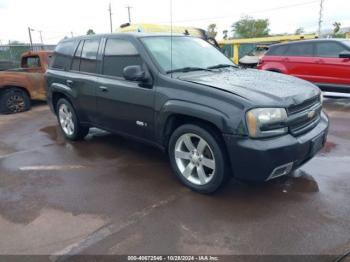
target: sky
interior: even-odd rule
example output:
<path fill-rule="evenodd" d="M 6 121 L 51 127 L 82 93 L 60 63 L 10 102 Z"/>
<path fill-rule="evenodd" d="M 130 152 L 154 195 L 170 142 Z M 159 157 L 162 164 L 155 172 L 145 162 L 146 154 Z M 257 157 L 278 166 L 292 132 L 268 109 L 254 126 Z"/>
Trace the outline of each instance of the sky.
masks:
<path fill-rule="evenodd" d="M 128 22 L 128 15 L 126 6 L 131 6 L 131 17 L 132 23 L 147 23 L 170 24 L 170 0 L 42 0 L 0 0 L 0 44 L 15 40 L 23 42 L 29 42 L 28 27 L 34 28 L 32 35 L 34 43 L 40 43 L 40 31 L 42 31 L 43 41 L 48 44 L 55 44 L 65 36 L 75 36 L 85 34 L 90 27 L 97 33 L 105 33 L 110 31 L 108 6 L 111 1 L 113 15 L 112 16 L 114 30 L 122 24 Z M 180 25 L 193 26 L 205 29 L 212 23 L 217 23 L 219 33 L 217 38 L 221 39 L 223 30 L 231 30 L 231 25 L 242 17 L 247 15 L 257 18 L 269 18 L 271 33 L 294 33 L 297 28 L 304 27 L 307 32 L 317 32 L 320 0 L 290 0 L 286 1 L 270 0 L 245 0 L 241 1 L 235 0 L 172 0 L 173 25 Z M 350 0 L 324 0 L 323 23 L 322 27 L 330 29 L 335 21 L 341 22 L 342 26 L 350 27 Z"/>

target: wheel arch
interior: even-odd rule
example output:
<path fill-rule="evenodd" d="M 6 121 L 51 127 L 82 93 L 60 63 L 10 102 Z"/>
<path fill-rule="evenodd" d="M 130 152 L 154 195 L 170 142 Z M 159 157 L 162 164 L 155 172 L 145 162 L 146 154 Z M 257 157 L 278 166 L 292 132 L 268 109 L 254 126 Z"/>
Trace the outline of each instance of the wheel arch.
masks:
<path fill-rule="evenodd" d="M 172 101 L 168 101 L 163 107 L 160 114 L 159 125 L 162 128 L 158 128 L 159 132 L 160 139 L 163 146 L 167 147 L 170 137 L 172 133 L 175 129 L 181 125 L 186 124 L 191 124 L 195 123 L 199 125 L 207 127 L 217 134 L 223 140 L 222 133 L 226 133 L 229 128 L 227 124 L 228 118 L 225 114 L 221 112 L 216 109 L 198 104 L 191 103 L 183 101 Z"/>
<path fill-rule="evenodd" d="M 6 91 L 14 88 L 15 89 L 19 89 L 23 91 L 28 95 L 29 99 L 31 99 L 31 95 L 30 93 L 25 87 L 16 85 L 7 85 L 0 87 L 0 95 L 4 93 L 2 92 L 6 92 Z"/>

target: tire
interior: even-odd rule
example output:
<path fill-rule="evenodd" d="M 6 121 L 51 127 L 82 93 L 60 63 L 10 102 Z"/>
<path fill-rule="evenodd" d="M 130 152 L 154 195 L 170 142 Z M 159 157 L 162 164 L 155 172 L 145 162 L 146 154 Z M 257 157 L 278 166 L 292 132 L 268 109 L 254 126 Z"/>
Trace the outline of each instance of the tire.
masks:
<path fill-rule="evenodd" d="M 29 110 L 31 106 L 31 102 L 29 97 L 27 93 L 24 91 L 18 88 L 12 88 L 5 90 L 1 93 L 0 100 L 0 112 L 5 114 L 9 114 L 22 112 L 27 111 Z"/>
<path fill-rule="evenodd" d="M 79 122 L 76 112 L 71 104 L 67 99 L 63 98 L 62 98 L 60 99 L 59 99 L 56 105 L 56 109 L 58 122 L 61 130 L 65 137 L 70 140 L 74 141 L 83 139 L 88 133 L 89 132 L 89 128 L 81 125 Z"/>
<path fill-rule="evenodd" d="M 171 135 L 168 148 L 170 161 L 173 170 L 181 182 L 193 190 L 200 193 L 209 194 L 214 192 L 227 181 L 229 177 L 228 172 L 229 169 L 227 165 L 225 148 L 221 140 L 210 128 L 199 125 L 186 124 L 179 127 Z"/>

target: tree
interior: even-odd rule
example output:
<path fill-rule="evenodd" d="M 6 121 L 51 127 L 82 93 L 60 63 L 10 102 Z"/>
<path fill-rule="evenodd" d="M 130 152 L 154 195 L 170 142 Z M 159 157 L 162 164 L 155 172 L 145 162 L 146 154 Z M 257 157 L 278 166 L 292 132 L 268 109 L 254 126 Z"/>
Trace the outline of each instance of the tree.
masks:
<path fill-rule="evenodd" d="M 300 27 L 296 29 L 295 33 L 296 35 L 300 35 L 305 33 L 305 31 L 303 27 Z"/>
<path fill-rule="evenodd" d="M 226 40 L 228 39 L 228 30 L 224 30 L 223 33 L 223 39 Z"/>
<path fill-rule="evenodd" d="M 340 31 L 341 23 L 339 22 L 334 22 L 333 25 L 334 29 L 333 27 L 333 35 L 335 35 Z"/>
<path fill-rule="evenodd" d="M 270 31 L 269 26 L 269 20 L 267 19 L 255 19 L 251 17 L 248 16 L 244 16 L 246 17 L 243 17 L 232 25 L 232 31 L 234 35 L 235 38 L 248 38 L 261 37 L 268 36 Z"/>
<path fill-rule="evenodd" d="M 90 35 L 95 35 L 95 33 L 93 29 L 88 29 L 87 33 L 85 34 Z"/>
<path fill-rule="evenodd" d="M 217 34 L 216 27 L 217 27 L 216 24 L 210 24 L 208 27 L 208 37 L 213 38 L 215 38 Z"/>

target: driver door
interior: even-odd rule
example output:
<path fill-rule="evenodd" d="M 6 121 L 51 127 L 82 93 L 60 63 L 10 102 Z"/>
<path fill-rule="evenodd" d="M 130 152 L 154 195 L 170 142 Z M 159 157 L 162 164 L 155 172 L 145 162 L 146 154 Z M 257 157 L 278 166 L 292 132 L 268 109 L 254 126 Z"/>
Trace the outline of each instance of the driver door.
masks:
<path fill-rule="evenodd" d="M 106 41 L 101 69 L 101 73 L 98 79 L 98 86 L 96 91 L 97 101 L 98 124 L 102 127 L 115 132 L 119 132 L 131 136 L 153 141 L 154 137 L 154 105 L 155 93 L 153 87 L 144 87 L 141 83 L 134 81 L 128 81 L 123 78 L 123 70 L 126 66 L 137 65 L 143 65 L 144 63 L 135 46 L 128 40 L 116 38 L 109 38 Z"/>

